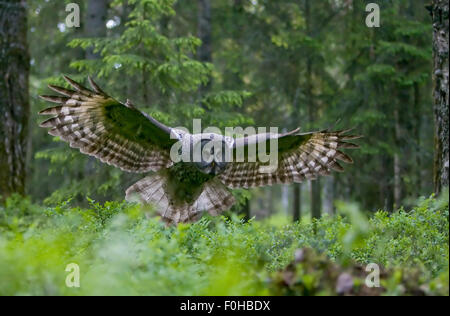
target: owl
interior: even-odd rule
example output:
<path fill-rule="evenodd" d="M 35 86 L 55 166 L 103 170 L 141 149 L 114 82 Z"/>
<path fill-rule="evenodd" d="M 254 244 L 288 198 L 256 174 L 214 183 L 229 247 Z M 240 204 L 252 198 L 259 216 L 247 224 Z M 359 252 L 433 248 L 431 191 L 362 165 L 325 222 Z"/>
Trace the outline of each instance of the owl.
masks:
<path fill-rule="evenodd" d="M 343 168 L 339 162 L 352 163 L 352 159 L 341 149 L 359 148 L 356 144 L 349 141 L 360 137 L 349 134 L 349 130 L 333 131 L 328 129 L 315 132 L 300 133 L 298 129 L 285 133 L 263 133 L 241 137 L 231 137 L 213 133 L 190 134 L 186 131 L 168 127 L 147 114 L 138 110 L 130 101 L 122 103 L 109 96 L 89 77 L 90 89 L 65 76 L 63 77 L 73 89 L 50 85 L 50 89 L 58 93 L 58 96 L 44 95 L 40 98 L 58 105 L 42 110 L 39 114 L 53 116 L 39 125 L 49 129 L 48 133 L 69 143 L 71 148 L 77 148 L 83 153 L 97 158 L 102 162 L 132 173 L 148 173 L 145 177 L 126 190 L 126 200 L 154 205 L 162 219 L 169 223 L 193 222 L 197 220 L 206 212 L 214 216 L 230 208 L 236 202 L 230 189 L 237 188 L 250 188 L 278 184 L 298 183 L 329 174 L 333 170 L 342 172 Z M 270 146 L 276 144 L 275 165 L 255 159 L 255 148 L 266 148 L 264 153 L 268 155 Z"/>

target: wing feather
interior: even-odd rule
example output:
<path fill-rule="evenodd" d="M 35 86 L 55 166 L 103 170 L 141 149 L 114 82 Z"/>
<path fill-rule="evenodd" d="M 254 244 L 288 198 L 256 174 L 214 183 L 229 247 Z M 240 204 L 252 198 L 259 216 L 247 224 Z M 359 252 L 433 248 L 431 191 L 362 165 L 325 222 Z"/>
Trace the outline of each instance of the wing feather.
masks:
<path fill-rule="evenodd" d="M 64 78 L 74 90 L 56 86 L 49 85 L 50 89 L 60 94 L 60 96 L 43 95 L 39 97 L 49 102 L 59 104 L 56 106 L 44 109 L 39 114 L 53 116 L 40 124 L 41 127 L 50 128 L 49 135 L 58 136 L 64 141 L 68 142 L 71 147 L 79 149 L 82 153 L 97 157 L 100 161 L 120 168 L 126 171 L 139 173 L 158 170 L 172 165 L 169 154 L 170 148 L 176 140 L 170 138 L 171 129 L 144 113 L 133 107 L 129 107 L 108 96 L 89 76 L 88 80 L 92 90 L 87 88 L 68 77 L 64 75 Z"/>
<path fill-rule="evenodd" d="M 269 173 L 262 173 L 260 168 L 264 165 L 259 162 L 249 162 L 247 158 L 244 162 L 230 162 L 224 172 L 217 177 L 227 186 L 233 188 L 241 187 L 246 188 L 285 183 L 299 183 L 305 180 L 313 180 L 320 176 L 328 175 L 332 170 L 341 172 L 345 169 L 340 165 L 338 161 L 351 164 L 353 162 L 352 158 L 340 150 L 347 149 L 360 148 L 355 144 L 346 141 L 361 138 L 357 135 L 347 135 L 352 130 L 333 131 L 323 130 L 323 131 L 299 134 L 298 129 L 285 134 L 261 134 L 247 138 L 237 139 L 235 143 L 238 146 L 247 146 L 250 144 L 259 144 L 261 142 L 268 142 L 272 138 L 278 138 L 278 164 L 277 169 Z M 270 145 L 266 143 L 266 148 Z"/>

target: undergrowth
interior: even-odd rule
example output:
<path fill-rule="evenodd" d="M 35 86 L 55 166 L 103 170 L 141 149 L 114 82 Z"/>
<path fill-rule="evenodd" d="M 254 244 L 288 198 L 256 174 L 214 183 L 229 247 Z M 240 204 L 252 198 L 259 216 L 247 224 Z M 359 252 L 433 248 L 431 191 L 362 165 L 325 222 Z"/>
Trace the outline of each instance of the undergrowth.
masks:
<path fill-rule="evenodd" d="M 449 262 L 449 226 L 448 193 L 440 199 L 430 198 L 420 200 L 415 208 L 409 211 L 401 210 L 391 214 L 381 211 L 367 217 L 355 204 L 337 203 L 338 216 L 325 216 L 316 221 L 277 225 L 276 219 L 244 222 L 236 216 L 214 218 L 206 216 L 196 223 L 167 227 L 151 214 L 152 210 L 123 202 L 108 202 L 102 205 L 91 200 L 89 209 L 73 207 L 69 201 L 51 208 L 38 206 L 19 196 L 10 198 L 0 210 L 0 295 L 265 295 L 285 293 L 275 286 L 281 271 L 294 262 L 296 250 L 310 247 L 344 270 L 356 265 L 377 264 L 384 270 L 391 271 L 391 277 L 382 280 L 383 294 L 398 295 L 405 293 L 402 276 L 408 276 L 415 270 L 413 282 L 427 294 L 448 294 Z M 66 287 L 66 279 L 70 272 L 64 270 L 69 263 L 76 263 L 80 269 L 80 287 Z M 297 276 L 300 280 L 323 279 L 323 272 L 318 265 L 315 272 L 309 271 Z M 334 288 L 323 288 L 321 294 L 336 294 Z M 294 290 L 290 294 L 305 294 Z"/>

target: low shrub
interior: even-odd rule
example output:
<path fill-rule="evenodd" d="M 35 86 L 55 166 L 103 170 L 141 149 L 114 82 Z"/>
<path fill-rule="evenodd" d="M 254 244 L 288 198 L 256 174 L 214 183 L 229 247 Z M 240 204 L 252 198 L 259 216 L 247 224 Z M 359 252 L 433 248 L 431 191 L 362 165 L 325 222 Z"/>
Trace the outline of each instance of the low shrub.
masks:
<path fill-rule="evenodd" d="M 317 221 L 277 225 L 273 219 L 244 222 L 236 216 L 214 218 L 206 216 L 196 223 L 167 227 L 156 218 L 151 216 L 152 211 L 138 205 L 121 202 L 108 202 L 102 205 L 91 200 L 89 209 L 71 207 L 70 200 L 55 207 L 40 207 L 21 197 L 11 197 L 0 211 L 0 295 L 254 295 L 287 294 L 299 295 L 340 294 L 336 291 L 337 273 L 332 278 L 327 272 L 330 267 L 337 271 L 350 273 L 370 263 L 375 263 L 389 276 L 382 279 L 382 291 L 366 293 L 395 295 L 424 293 L 448 295 L 449 261 L 449 224 L 448 195 L 444 194 L 442 199 L 424 198 L 410 211 L 400 210 L 392 214 L 380 211 L 367 218 L 354 204 L 337 203 L 338 215 L 323 217 Z M 300 249 L 313 249 L 312 258 L 326 258 L 326 266 L 296 263 L 295 254 Z M 80 270 L 80 287 L 67 287 L 66 280 L 72 273 L 65 270 L 69 263 L 76 263 Z M 286 271 L 295 271 L 291 285 L 281 282 Z M 304 284 L 309 279 L 310 289 L 297 284 Z M 356 278 L 361 285 L 361 273 Z M 358 294 L 354 290 L 347 294 Z"/>

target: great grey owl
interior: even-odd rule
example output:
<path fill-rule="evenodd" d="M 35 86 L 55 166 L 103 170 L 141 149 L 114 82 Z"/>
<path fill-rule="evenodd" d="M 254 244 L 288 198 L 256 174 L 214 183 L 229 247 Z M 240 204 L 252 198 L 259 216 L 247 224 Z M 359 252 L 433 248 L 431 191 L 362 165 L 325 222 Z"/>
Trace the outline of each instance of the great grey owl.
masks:
<path fill-rule="evenodd" d="M 54 116 L 40 124 L 41 127 L 50 128 L 49 134 L 60 138 L 84 153 L 98 158 L 103 162 L 133 173 L 151 173 L 126 190 L 126 200 L 133 200 L 136 196 L 141 202 L 154 205 L 164 221 L 174 223 L 195 221 L 205 212 L 215 216 L 234 205 L 235 200 L 229 188 L 247 188 L 284 183 L 299 183 L 305 180 L 311 180 L 320 175 L 328 175 L 332 170 L 344 171 L 338 160 L 352 164 L 352 159 L 340 150 L 344 148 L 357 148 L 358 146 L 348 141 L 359 137 L 354 135 L 348 135 L 348 131 L 335 131 L 325 130 L 299 134 L 298 129 L 284 134 L 264 133 L 239 138 L 227 137 L 215 133 L 193 134 L 166 126 L 147 114 L 136 109 L 129 101 L 122 103 L 109 96 L 89 77 L 90 90 L 64 75 L 73 90 L 52 85 L 48 87 L 61 96 L 39 96 L 45 100 L 59 105 L 39 112 L 39 114 Z M 266 163 L 249 158 L 251 146 L 269 145 L 272 140 L 277 140 L 277 164 L 274 168 L 264 170 Z M 176 144 L 180 144 L 179 153 L 188 147 L 191 160 L 174 161 L 170 153 Z M 196 147 L 205 155 L 198 159 L 192 159 Z M 236 158 L 237 152 L 243 153 L 243 159 L 226 159 L 226 153 Z"/>

